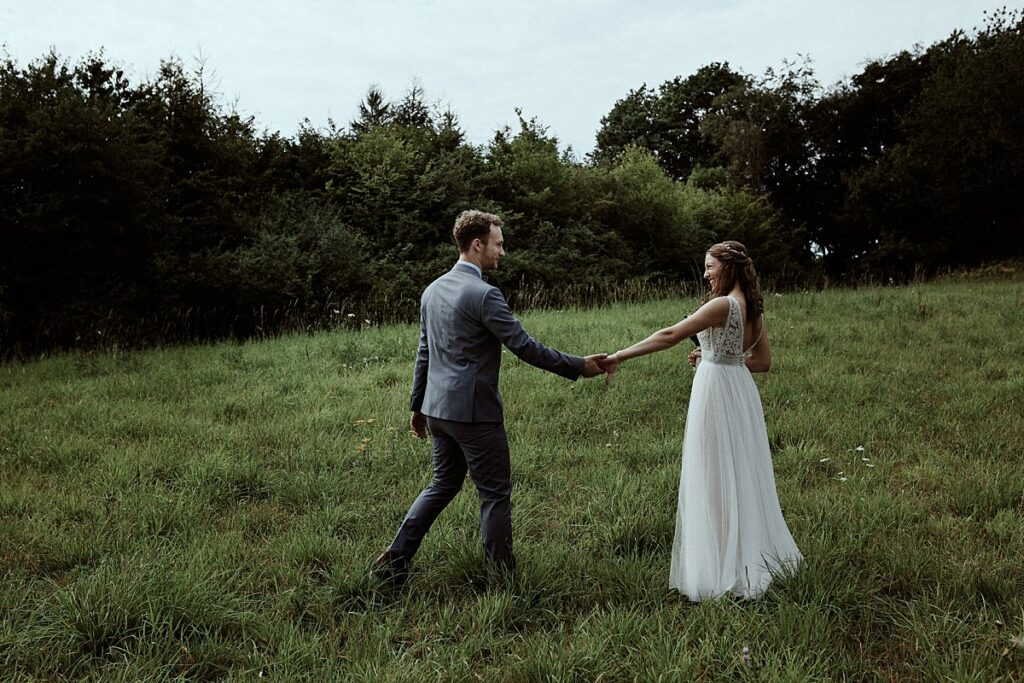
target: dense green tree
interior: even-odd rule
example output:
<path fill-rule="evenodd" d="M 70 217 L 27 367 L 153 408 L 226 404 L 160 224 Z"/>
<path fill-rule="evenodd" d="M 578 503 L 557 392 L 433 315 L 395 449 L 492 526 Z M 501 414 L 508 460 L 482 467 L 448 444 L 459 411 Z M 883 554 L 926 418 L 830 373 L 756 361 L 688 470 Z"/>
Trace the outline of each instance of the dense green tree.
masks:
<path fill-rule="evenodd" d="M 847 87 L 822 100 L 814 133 L 820 153 L 814 173 L 819 211 L 813 238 L 826 249 L 825 261 L 833 273 L 865 273 L 906 277 L 915 272 L 1018 255 L 1024 252 L 1021 236 L 1021 147 L 1024 142 L 1024 120 L 1016 104 L 1024 95 L 1024 40 L 1020 14 L 1004 10 L 990 16 L 984 29 L 971 37 L 959 31 L 942 42 L 869 64 Z"/>
<path fill-rule="evenodd" d="M 627 147 L 635 146 L 651 150 L 659 149 L 660 144 L 655 117 L 656 92 L 643 83 L 639 89 L 632 90 L 622 99 L 617 101 L 609 113 L 602 117 L 600 127 L 596 135 L 596 144 L 591 156 L 594 161 L 607 164 L 614 163 Z"/>
<path fill-rule="evenodd" d="M 913 265 L 931 269 L 1024 253 L 1024 200 L 1019 189 L 1024 186 L 1024 115 L 1019 104 L 1024 100 L 1024 13 L 1003 11 L 991 16 L 986 27 L 973 38 L 958 33 L 929 49 L 929 59 L 935 63 L 934 74 L 925 82 L 917 105 L 906 121 L 907 141 L 893 149 L 886 165 L 893 177 L 885 184 L 898 186 L 899 205 L 895 211 L 875 213 L 880 230 L 880 258 L 874 259 L 874 268 L 902 269 Z"/>
<path fill-rule="evenodd" d="M 604 170 L 581 167 L 573 163 L 568 154 L 559 152 L 558 142 L 536 118 L 525 119 L 519 111 L 518 131 L 504 129 L 497 132 L 487 149 L 483 179 L 483 193 L 491 203 L 484 206 L 503 215 L 506 221 L 505 239 L 509 253 L 497 278 L 503 287 L 514 293 L 516 288 L 534 291 L 541 287 L 551 289 L 601 287 L 631 276 L 632 264 L 626 243 L 610 225 L 602 223 L 597 213 Z"/>
<path fill-rule="evenodd" d="M 752 78 L 719 63 L 625 96 L 603 120 L 593 158 L 580 164 L 537 119 L 523 118 L 481 147 L 468 143 L 454 112 L 429 104 L 419 83 L 393 102 L 372 86 L 350 126 L 315 129 L 306 121 L 292 137 L 257 130 L 255 121 L 219 104 L 199 67 L 188 72 L 178 60 L 165 61 L 151 80 L 133 84 L 99 53 L 72 65 L 51 53 L 20 68 L 8 56 L 0 65 L 0 334 L 4 351 L 101 343 L 100 332 L 130 343 L 260 333 L 331 322 L 335 310 L 359 308 L 382 320 L 413 317 L 421 288 L 452 264 L 452 221 L 465 208 L 481 208 L 504 216 L 509 255 L 495 279 L 511 300 L 558 302 L 581 292 L 602 292 L 629 278 L 672 281 L 695 278 L 707 243 L 731 237 L 749 245 L 766 280 L 785 285 L 825 272 L 835 278 L 895 276 L 1022 255 L 1024 167 L 1024 29 L 1021 11 L 990 14 L 984 29 L 872 62 L 852 78 L 822 93 L 807 62 Z"/>
<path fill-rule="evenodd" d="M 819 88 L 809 64 L 789 64 L 781 71 L 769 70 L 763 78 L 742 83 L 715 98 L 712 108 L 703 119 L 701 131 L 718 146 L 718 158 L 728 171 L 735 185 L 757 194 L 765 194 L 774 206 L 782 210 L 779 219 L 784 225 L 785 243 L 775 242 L 787 249 L 786 260 L 806 263 L 810 257 L 809 246 L 805 231 L 808 214 L 808 185 L 813 176 L 814 149 L 808 131 L 808 123 Z"/>
<path fill-rule="evenodd" d="M 94 334 L 97 320 L 110 309 L 96 303 L 107 299 L 136 312 L 152 305 L 153 273 L 150 268 L 162 228 L 166 227 L 163 211 L 167 170 L 160 161 L 160 143 L 151 136 L 146 122 L 134 109 L 139 96 L 120 70 L 105 65 L 102 55 L 91 55 L 74 67 L 52 53 L 20 70 L 9 58 L 0 67 L 0 261 L 0 313 L 10 330 L 58 338 L 63 330 L 73 329 L 72 337 Z"/>
<path fill-rule="evenodd" d="M 392 121 L 392 104 L 386 101 L 384 93 L 377 85 L 369 87 L 367 94 L 359 105 L 358 110 L 359 114 L 357 118 L 350 123 L 350 128 L 357 134 L 368 132 L 374 128 L 385 125 Z"/>
<path fill-rule="evenodd" d="M 858 177 L 875 174 L 884 165 L 890 152 L 906 140 L 905 120 L 918 104 L 921 91 L 932 70 L 928 56 L 904 51 L 886 60 L 869 62 L 863 70 L 825 95 L 814 105 L 809 117 L 808 127 L 814 153 L 812 178 L 804 186 L 805 209 L 802 215 L 808 230 L 808 238 L 822 255 L 825 264 L 832 275 L 840 275 L 877 247 L 880 232 L 876 223 L 866 224 L 855 215 L 860 211 L 856 205 L 866 197 L 855 187 L 863 183 Z"/>
<path fill-rule="evenodd" d="M 414 83 L 407 91 L 400 101 L 389 107 L 391 113 L 389 121 L 397 125 L 415 129 L 425 129 L 432 128 L 434 124 L 434 117 L 425 99 L 425 91 L 419 83 Z"/>
<path fill-rule="evenodd" d="M 686 78 L 677 77 L 662 84 L 656 93 L 643 85 L 616 104 L 608 115 L 602 118 L 593 158 L 598 161 L 610 161 L 622 153 L 628 145 L 649 149 L 670 176 L 684 181 L 696 166 L 713 166 L 718 148 L 702 129 L 703 120 L 712 109 L 717 98 L 749 83 L 749 78 L 731 69 L 727 63 L 711 63 Z"/>
<path fill-rule="evenodd" d="M 629 147 L 620 158 L 620 163 L 609 170 L 602 204 L 601 223 L 615 226 L 617 232 L 625 242 L 639 273 L 654 279 L 691 275 L 704 250 L 711 242 L 712 233 L 704 225 L 693 222 L 690 201 L 693 195 L 687 195 L 685 186 L 673 180 L 664 170 L 650 151 L 637 147 Z"/>

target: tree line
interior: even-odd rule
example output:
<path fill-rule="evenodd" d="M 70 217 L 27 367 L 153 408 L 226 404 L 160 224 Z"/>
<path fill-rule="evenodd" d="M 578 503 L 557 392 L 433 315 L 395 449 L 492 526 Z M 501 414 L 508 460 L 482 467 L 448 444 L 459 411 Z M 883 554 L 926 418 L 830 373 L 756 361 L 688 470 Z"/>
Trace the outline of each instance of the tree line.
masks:
<path fill-rule="evenodd" d="M 73 64 L 53 52 L 20 67 L 7 55 L 0 68 L 0 336 L 5 354 L 116 343 L 133 345 L 261 334 L 364 320 L 399 320 L 414 317 L 420 290 L 455 258 L 449 230 L 459 211 L 475 207 L 505 216 L 510 250 L 497 279 L 511 300 L 543 287 L 548 304 L 570 303 L 633 280 L 656 283 L 695 279 L 705 246 L 720 239 L 735 238 L 749 245 L 764 277 L 781 286 L 864 278 L 899 278 L 1023 254 L 1021 200 L 1024 129 L 1024 23 L 1019 13 L 1003 10 L 989 15 L 983 28 L 869 63 L 853 78 L 826 89 L 817 84 L 810 63 L 786 64 L 757 78 L 716 62 L 650 89 L 646 84 L 626 94 L 602 120 L 594 151 L 581 161 L 536 119 L 523 116 L 480 146 L 467 141 L 455 113 L 431 103 L 418 84 L 393 101 L 372 87 L 348 126 L 303 124 L 293 137 L 259 129 L 255 120 L 219 103 L 202 70 L 168 59 L 150 80 L 134 83 L 100 52 Z"/>

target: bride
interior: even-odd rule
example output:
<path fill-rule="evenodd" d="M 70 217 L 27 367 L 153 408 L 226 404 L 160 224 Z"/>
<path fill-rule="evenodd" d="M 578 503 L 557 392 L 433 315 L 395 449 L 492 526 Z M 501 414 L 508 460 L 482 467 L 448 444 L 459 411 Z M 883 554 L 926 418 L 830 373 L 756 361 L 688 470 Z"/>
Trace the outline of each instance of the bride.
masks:
<path fill-rule="evenodd" d="M 751 372 L 767 372 L 771 363 L 771 350 L 763 317 L 763 302 L 754 266 L 742 243 L 728 240 L 711 246 L 705 256 L 705 276 L 711 287 L 709 298 L 694 314 L 601 361 L 609 382 L 623 361 L 669 348 L 697 333 L 701 349 L 690 354 L 690 363 L 696 367 L 686 421 L 674 542 L 671 561 L 670 586 L 695 602 L 729 593 L 744 598 L 760 597 L 776 574 L 794 571 L 803 559 L 783 518 L 777 496 L 762 405 Z"/>

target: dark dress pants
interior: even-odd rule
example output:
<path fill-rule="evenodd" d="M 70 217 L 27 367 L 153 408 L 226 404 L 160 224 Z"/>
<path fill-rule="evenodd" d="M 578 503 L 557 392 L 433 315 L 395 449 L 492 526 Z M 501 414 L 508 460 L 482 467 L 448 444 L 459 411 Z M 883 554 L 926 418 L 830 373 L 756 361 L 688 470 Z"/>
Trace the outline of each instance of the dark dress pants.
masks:
<path fill-rule="evenodd" d="M 513 568 L 511 513 L 511 477 L 509 448 L 503 423 L 462 423 L 427 417 L 427 425 L 432 437 L 434 477 L 430 485 L 422 491 L 410 508 L 390 548 L 411 560 L 435 519 L 460 491 L 467 472 L 477 489 L 480 500 L 481 532 L 485 553 L 489 559 L 506 568 Z"/>

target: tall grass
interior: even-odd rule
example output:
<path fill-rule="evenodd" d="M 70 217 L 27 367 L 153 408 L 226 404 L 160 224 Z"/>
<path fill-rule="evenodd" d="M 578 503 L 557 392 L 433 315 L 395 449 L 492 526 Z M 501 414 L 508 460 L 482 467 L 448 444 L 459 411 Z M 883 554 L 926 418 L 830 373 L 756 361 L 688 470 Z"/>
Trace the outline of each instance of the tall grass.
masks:
<path fill-rule="evenodd" d="M 418 320 L 419 296 L 385 293 L 343 298 L 329 294 L 326 301 L 315 306 L 305 305 L 295 299 L 282 306 L 253 305 L 247 308 L 200 307 L 162 308 L 144 314 L 109 311 L 106 316 L 99 316 L 70 334 L 66 320 L 40 318 L 31 325 L 23 325 L 19 335 L 13 334 L 0 310 L 0 363 L 39 359 L 55 353 L 74 351 L 82 352 L 136 350 L 154 346 L 180 344 L 207 344 L 218 341 L 256 341 L 296 333 L 316 333 L 359 330 L 368 325 L 402 324 Z M 539 284 L 514 283 L 508 300 L 519 311 L 572 307 L 593 307 L 616 303 L 635 303 L 693 295 L 696 286 L 677 280 L 630 279 L 602 284 L 576 284 L 555 288 Z"/>
<path fill-rule="evenodd" d="M 1024 286 L 1019 271 L 926 284 L 768 296 L 766 317 L 776 358 L 772 372 L 760 379 L 781 503 L 807 564 L 755 602 L 725 600 L 694 605 L 666 589 L 685 410 L 691 375 L 684 348 L 628 363 L 608 388 L 599 379 L 570 383 L 505 356 L 502 385 L 513 458 L 517 576 L 488 582 L 478 538 L 478 501 L 469 484 L 425 540 L 407 588 L 391 592 L 366 578 L 369 561 L 387 544 L 411 500 L 429 479 L 429 445 L 408 435 L 406 405 L 417 331 L 412 326 L 372 326 L 245 343 L 132 352 L 74 353 L 0 366 L 0 673 L 4 680 L 326 679 L 419 681 L 678 680 L 1018 680 L 1024 672 L 1024 565 L 1024 342 L 1019 323 Z M 574 352 L 612 351 L 693 310 L 695 298 L 673 298 L 647 303 L 531 312 L 523 317 L 529 331 L 546 343 Z"/>

